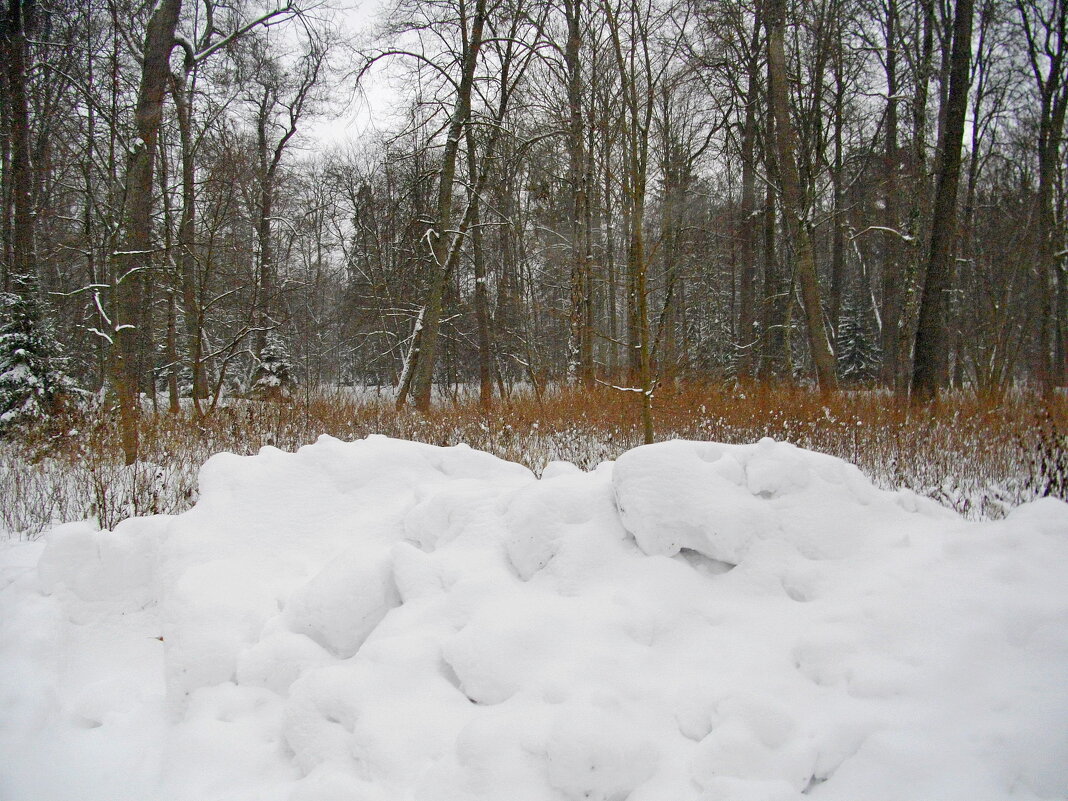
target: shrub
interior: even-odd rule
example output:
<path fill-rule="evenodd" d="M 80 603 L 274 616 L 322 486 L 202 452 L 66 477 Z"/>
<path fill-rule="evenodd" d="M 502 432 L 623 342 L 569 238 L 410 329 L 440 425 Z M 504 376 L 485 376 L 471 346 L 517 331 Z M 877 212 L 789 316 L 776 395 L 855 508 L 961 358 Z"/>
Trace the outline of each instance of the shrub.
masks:
<path fill-rule="evenodd" d="M 93 516 L 105 528 L 132 514 L 181 512 L 196 501 L 198 467 L 212 454 L 223 451 L 250 455 L 266 444 L 292 451 L 326 433 L 348 441 L 374 433 L 440 445 L 466 444 L 525 465 L 538 473 L 552 460 L 567 460 L 587 470 L 641 443 L 641 431 L 632 394 L 601 387 L 586 391 L 572 388 L 552 388 L 535 393 L 520 386 L 486 412 L 478 407 L 477 393 L 456 392 L 452 401 L 441 400 L 428 416 L 394 410 L 390 393 L 372 390 L 321 392 L 287 404 L 254 399 L 233 399 L 200 419 L 189 408 L 177 414 L 145 412 L 141 423 L 142 462 L 133 469 L 123 468 L 115 417 L 102 407 L 55 435 L 32 428 L 0 444 L 0 524 L 13 536 L 32 536 L 54 523 Z M 878 389 L 841 392 L 829 399 L 804 388 L 748 384 L 691 384 L 663 385 L 653 399 L 658 439 L 681 438 L 741 443 L 768 436 L 850 460 L 884 488 L 904 487 L 933 498 L 970 518 L 998 518 L 1015 505 L 1045 494 L 1065 496 L 1067 415 L 1064 404 L 1042 407 L 1032 395 L 1011 394 L 996 401 L 963 394 L 949 396 L 921 414 Z"/>

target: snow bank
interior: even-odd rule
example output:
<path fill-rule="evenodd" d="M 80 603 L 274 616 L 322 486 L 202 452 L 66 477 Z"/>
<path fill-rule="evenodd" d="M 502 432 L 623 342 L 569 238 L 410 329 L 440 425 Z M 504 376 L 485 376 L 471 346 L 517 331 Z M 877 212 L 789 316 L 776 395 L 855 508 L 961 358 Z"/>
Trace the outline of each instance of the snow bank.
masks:
<path fill-rule="evenodd" d="M 77 524 L 57 528 L 39 542 L 0 549 L 0 795 L 5 801 L 279 799 L 306 801 L 482 800 L 727 801 L 799 799 L 971 801 L 1068 798 L 1068 506 L 1049 500 L 1027 505 L 998 523 L 970 524 L 909 493 L 883 493 L 843 461 L 767 440 L 747 447 L 679 441 L 638 448 L 590 473 L 557 462 L 538 480 L 526 469 L 465 448 L 439 448 L 377 437 L 349 444 L 326 437 L 292 455 L 268 448 L 255 457 L 215 456 L 201 471 L 201 501 L 186 515 L 129 520 L 110 533 Z"/>

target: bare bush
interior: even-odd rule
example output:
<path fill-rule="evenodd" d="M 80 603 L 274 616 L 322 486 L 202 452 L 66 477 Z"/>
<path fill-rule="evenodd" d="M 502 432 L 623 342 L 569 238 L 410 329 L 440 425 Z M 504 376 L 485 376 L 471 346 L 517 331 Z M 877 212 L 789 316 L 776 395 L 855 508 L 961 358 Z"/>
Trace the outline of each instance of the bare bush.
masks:
<path fill-rule="evenodd" d="M 196 501 L 198 467 L 217 451 L 252 455 L 266 444 L 291 452 L 325 433 L 348 441 L 375 433 L 438 445 L 466 444 L 522 464 L 539 473 L 550 461 L 565 460 L 588 470 L 641 443 L 642 430 L 633 413 L 632 399 L 608 388 L 585 391 L 560 388 L 535 394 L 520 391 L 491 411 L 480 410 L 476 399 L 459 392 L 424 415 L 402 410 L 371 393 L 326 393 L 287 403 L 237 399 L 200 419 L 191 412 L 145 414 L 142 420 L 142 461 L 124 467 L 114 416 L 98 410 L 68 424 L 66 431 L 0 443 L 0 522 L 10 537 L 31 538 L 59 522 L 89 518 L 105 529 L 132 515 L 181 513 Z M 971 396 L 948 397 L 921 413 L 878 391 L 840 392 L 831 399 L 804 389 L 690 384 L 660 388 L 654 402 L 659 439 L 682 438 L 736 443 L 753 442 L 765 436 L 831 454 L 855 463 L 879 485 L 888 488 L 905 487 L 936 500 L 970 518 L 998 518 L 1018 504 L 1042 495 L 1065 496 L 1068 472 L 1065 442 L 1068 418 L 1064 405 L 1043 405 L 1027 394 L 1012 395 L 993 402 Z"/>

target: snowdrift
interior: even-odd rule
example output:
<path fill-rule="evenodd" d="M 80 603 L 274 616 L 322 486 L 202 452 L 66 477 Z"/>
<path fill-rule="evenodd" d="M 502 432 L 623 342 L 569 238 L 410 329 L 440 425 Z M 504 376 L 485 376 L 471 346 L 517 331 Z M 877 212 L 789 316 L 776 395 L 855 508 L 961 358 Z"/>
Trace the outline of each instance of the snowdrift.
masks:
<path fill-rule="evenodd" d="M 1029 504 L 998 523 L 972 524 L 913 494 L 880 492 L 846 462 L 768 440 L 745 446 L 676 441 L 635 449 L 589 473 L 555 462 L 537 479 L 527 469 L 463 447 L 441 448 L 375 437 L 350 444 L 326 437 L 292 455 L 268 447 L 255 457 L 215 456 L 202 469 L 200 503 L 183 516 L 131 519 L 109 533 L 81 523 L 57 527 L 39 542 L 5 546 L 0 552 L 0 792 L 3 801 L 209 801 L 216 799 L 311 801 L 688 801 L 1065 799 L 1068 792 L 1068 506 L 1049 500 Z"/>

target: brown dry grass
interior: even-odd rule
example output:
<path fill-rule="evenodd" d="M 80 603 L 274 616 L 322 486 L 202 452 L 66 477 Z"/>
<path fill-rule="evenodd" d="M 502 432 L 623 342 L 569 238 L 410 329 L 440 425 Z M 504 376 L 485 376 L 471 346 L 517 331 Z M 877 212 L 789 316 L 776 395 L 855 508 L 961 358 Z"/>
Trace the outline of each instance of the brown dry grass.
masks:
<path fill-rule="evenodd" d="M 444 401 L 427 417 L 393 410 L 388 394 L 324 394 L 280 404 L 238 399 L 199 420 L 190 413 L 144 415 L 142 430 L 143 464 L 122 468 L 114 415 L 98 412 L 62 422 L 0 447 L 0 524 L 13 536 L 32 536 L 53 523 L 93 516 L 105 528 L 132 514 L 178 513 L 195 501 L 197 469 L 212 454 L 223 450 L 247 455 L 268 444 L 291 451 L 325 434 L 348 440 L 376 433 L 440 445 L 464 443 L 540 471 L 551 460 L 562 459 L 588 469 L 641 443 L 636 395 L 604 387 L 586 391 L 563 388 L 541 393 L 518 392 L 484 412 L 473 400 Z M 973 517 L 998 517 L 1011 507 L 1040 494 L 1064 494 L 1068 470 L 1065 453 L 1068 413 L 1063 399 L 1051 406 L 1023 393 L 995 400 L 961 394 L 945 397 L 937 405 L 918 411 L 878 391 L 842 392 L 828 399 L 803 388 L 760 385 L 687 384 L 661 387 L 654 400 L 658 439 L 683 438 L 738 443 L 769 436 L 851 460 L 883 487 L 908 487 Z"/>

